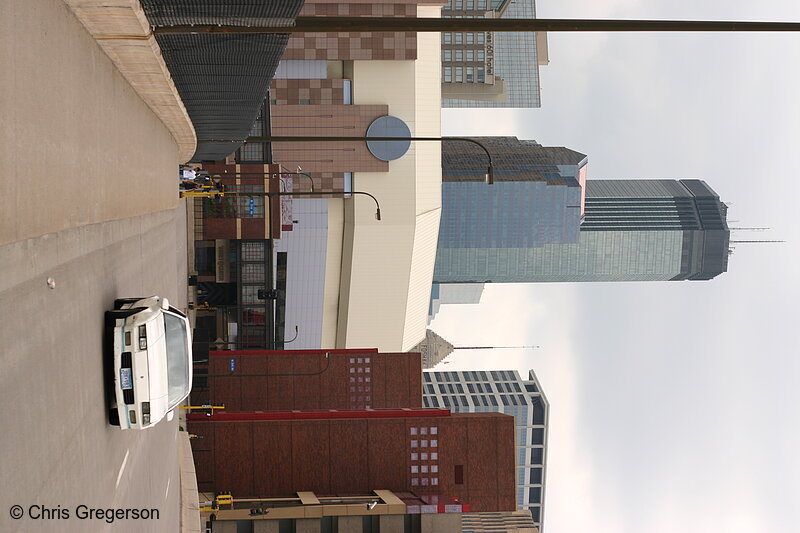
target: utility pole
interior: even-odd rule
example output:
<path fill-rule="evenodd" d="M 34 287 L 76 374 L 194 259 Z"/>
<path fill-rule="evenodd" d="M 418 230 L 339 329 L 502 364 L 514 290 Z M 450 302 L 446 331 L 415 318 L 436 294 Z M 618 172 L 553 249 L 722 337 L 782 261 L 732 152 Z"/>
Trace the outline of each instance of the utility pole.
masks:
<path fill-rule="evenodd" d="M 300 16 L 295 19 L 293 25 L 285 26 L 184 25 L 154 27 L 152 31 L 155 35 L 204 33 L 209 34 L 283 34 L 317 32 L 325 33 L 352 32 L 478 32 L 482 31 L 497 32 L 551 32 L 800 32 L 800 22 L 699 21 L 668 20 L 559 19 L 449 18 L 381 17 L 344 17 Z"/>

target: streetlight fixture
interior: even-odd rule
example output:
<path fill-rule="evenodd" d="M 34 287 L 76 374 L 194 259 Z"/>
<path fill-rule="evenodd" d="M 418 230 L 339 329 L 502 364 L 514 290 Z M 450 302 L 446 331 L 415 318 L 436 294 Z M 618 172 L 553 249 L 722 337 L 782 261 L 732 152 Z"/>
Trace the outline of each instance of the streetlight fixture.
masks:
<path fill-rule="evenodd" d="M 310 373 L 288 373 L 266 374 L 238 374 L 234 373 L 220 374 L 207 374 L 203 377 L 292 377 L 315 376 L 325 373 L 329 368 L 331 359 L 330 352 L 325 352 L 326 365 L 322 370 Z"/>
<path fill-rule="evenodd" d="M 301 172 L 302 168 L 298 167 L 298 172 L 266 172 L 262 173 L 256 172 L 230 172 L 224 171 L 215 173 L 210 176 L 212 180 L 227 177 L 269 176 L 270 177 L 275 176 L 279 177 L 283 175 L 298 175 L 303 176 L 309 179 L 311 191 L 314 191 L 314 182 L 312 177 L 307 172 Z"/>
<path fill-rule="evenodd" d="M 377 221 L 381 221 L 381 211 L 379 203 L 376 197 L 370 193 L 362 191 L 344 191 L 322 192 L 315 191 L 281 192 L 237 192 L 207 193 L 195 193 L 198 194 L 204 194 L 210 196 L 221 196 L 248 197 L 252 196 L 269 198 L 286 196 L 293 197 L 299 196 L 330 197 L 335 197 L 346 198 L 350 195 L 364 195 L 369 197 L 376 203 L 376 211 L 375 216 Z"/>
<path fill-rule="evenodd" d="M 228 140 L 210 139 L 198 140 L 198 142 L 209 142 L 218 143 L 225 142 L 245 144 L 252 143 L 295 142 L 337 142 L 341 141 L 348 142 L 393 141 L 397 142 L 420 141 L 433 141 L 437 142 L 454 141 L 470 142 L 480 147 L 486 154 L 488 161 L 488 166 L 484 176 L 485 182 L 490 185 L 494 183 L 494 168 L 491 153 L 480 141 L 467 137 L 456 137 L 452 136 L 442 137 L 420 137 L 388 136 L 269 136 L 253 136 L 243 140 Z"/>

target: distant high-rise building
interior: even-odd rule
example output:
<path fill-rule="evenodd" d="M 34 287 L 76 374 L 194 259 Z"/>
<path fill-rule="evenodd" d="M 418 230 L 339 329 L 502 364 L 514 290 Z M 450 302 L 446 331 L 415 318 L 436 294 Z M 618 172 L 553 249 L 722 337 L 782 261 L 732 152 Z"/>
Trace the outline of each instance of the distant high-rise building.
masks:
<path fill-rule="evenodd" d="M 484 171 L 488 164 L 486 152 L 472 143 L 454 141 L 442 143 L 442 212 L 439 231 L 436 271 L 442 273 L 457 272 L 465 282 L 476 282 L 482 275 L 487 282 L 506 275 L 507 266 L 490 260 L 494 250 L 510 248 L 534 248 L 549 244 L 578 243 L 583 200 L 583 185 L 586 175 L 586 156 L 564 147 L 544 147 L 533 141 L 518 140 L 514 137 L 475 137 L 492 155 L 495 184 L 484 184 Z M 458 261 L 465 252 L 471 263 L 461 262 L 449 266 L 449 250 Z M 435 275 L 433 282 L 449 283 L 457 280 Z"/>
<path fill-rule="evenodd" d="M 549 64 L 546 32 L 442 32 L 442 108 L 491 107 L 538 108 L 540 104 L 539 66 Z M 442 10 L 442 18 L 535 18 L 535 0 L 447 0 Z"/>
<path fill-rule="evenodd" d="M 442 304 L 478 304 L 484 289 L 484 285 L 477 283 L 453 284 L 445 284 L 433 283 L 431 291 L 431 300 L 428 319 L 429 323 L 434 318 Z"/>
<path fill-rule="evenodd" d="M 515 419 L 515 454 L 517 462 L 516 476 L 517 498 L 517 509 L 530 511 L 538 528 L 543 518 L 547 433 L 549 404 L 532 369 L 527 380 L 522 380 L 517 371 L 450 371 L 446 372 L 432 371 L 423 372 L 423 405 L 429 408 L 446 408 L 455 413 L 478 413 L 497 412 L 513 415 Z"/>
<path fill-rule="evenodd" d="M 585 213 L 577 242 L 544 243 L 540 246 L 530 246 L 523 242 L 495 246 L 490 248 L 438 246 L 434 282 L 447 283 L 482 282 L 549 282 L 709 280 L 727 270 L 730 233 L 726 221 L 727 207 L 704 181 L 695 179 L 663 180 L 590 180 L 586 185 Z M 447 205 L 448 188 L 443 187 L 443 205 Z M 502 182 L 491 187 L 505 187 Z M 457 227 L 446 231 L 457 232 Z"/>

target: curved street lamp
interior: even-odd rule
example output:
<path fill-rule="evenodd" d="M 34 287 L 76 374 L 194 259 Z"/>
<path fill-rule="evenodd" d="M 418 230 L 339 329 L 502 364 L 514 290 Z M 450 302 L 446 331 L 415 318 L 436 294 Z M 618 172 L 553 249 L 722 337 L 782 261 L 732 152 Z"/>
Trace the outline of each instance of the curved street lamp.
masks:
<path fill-rule="evenodd" d="M 494 172 L 492 156 L 486 146 L 474 139 L 466 137 L 422 137 L 382 136 L 253 136 L 243 140 L 230 140 L 208 139 L 198 140 L 198 142 L 209 142 L 220 143 L 225 142 L 246 144 L 251 143 L 296 142 L 333 142 L 342 141 L 346 142 L 391 141 L 401 142 L 416 141 L 433 141 L 437 142 L 454 141 L 470 142 L 480 147 L 486 154 L 488 161 L 488 166 L 484 177 L 487 184 L 494 184 Z"/>
<path fill-rule="evenodd" d="M 278 197 L 282 197 L 286 196 L 291 197 L 301 196 L 328 197 L 337 197 L 346 198 L 350 195 L 364 195 L 369 197 L 376 203 L 376 219 L 381 221 L 381 211 L 379 203 L 376 197 L 370 193 L 362 191 L 335 191 L 331 192 L 301 191 L 295 192 L 291 191 L 287 192 L 237 192 L 207 193 L 198 193 L 212 196 L 216 195 L 225 197 L 229 196 L 238 197 L 251 197 L 251 196 L 272 198 L 273 196 Z"/>

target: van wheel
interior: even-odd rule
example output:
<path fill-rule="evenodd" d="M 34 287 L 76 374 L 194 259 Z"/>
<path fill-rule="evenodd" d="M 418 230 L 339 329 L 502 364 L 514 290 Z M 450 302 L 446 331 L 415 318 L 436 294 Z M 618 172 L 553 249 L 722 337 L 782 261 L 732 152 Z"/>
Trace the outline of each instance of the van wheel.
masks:
<path fill-rule="evenodd" d="M 123 305 L 127 304 L 131 304 L 143 299 L 145 298 L 123 298 L 121 299 L 115 299 L 114 304 L 114 309 L 117 310 L 121 309 Z"/>
<path fill-rule="evenodd" d="M 106 326 L 111 327 L 115 327 L 117 320 L 126 318 L 146 309 L 145 307 L 136 307 L 138 308 L 124 309 L 125 310 L 120 309 L 111 311 L 106 311 L 105 316 L 105 320 Z"/>

